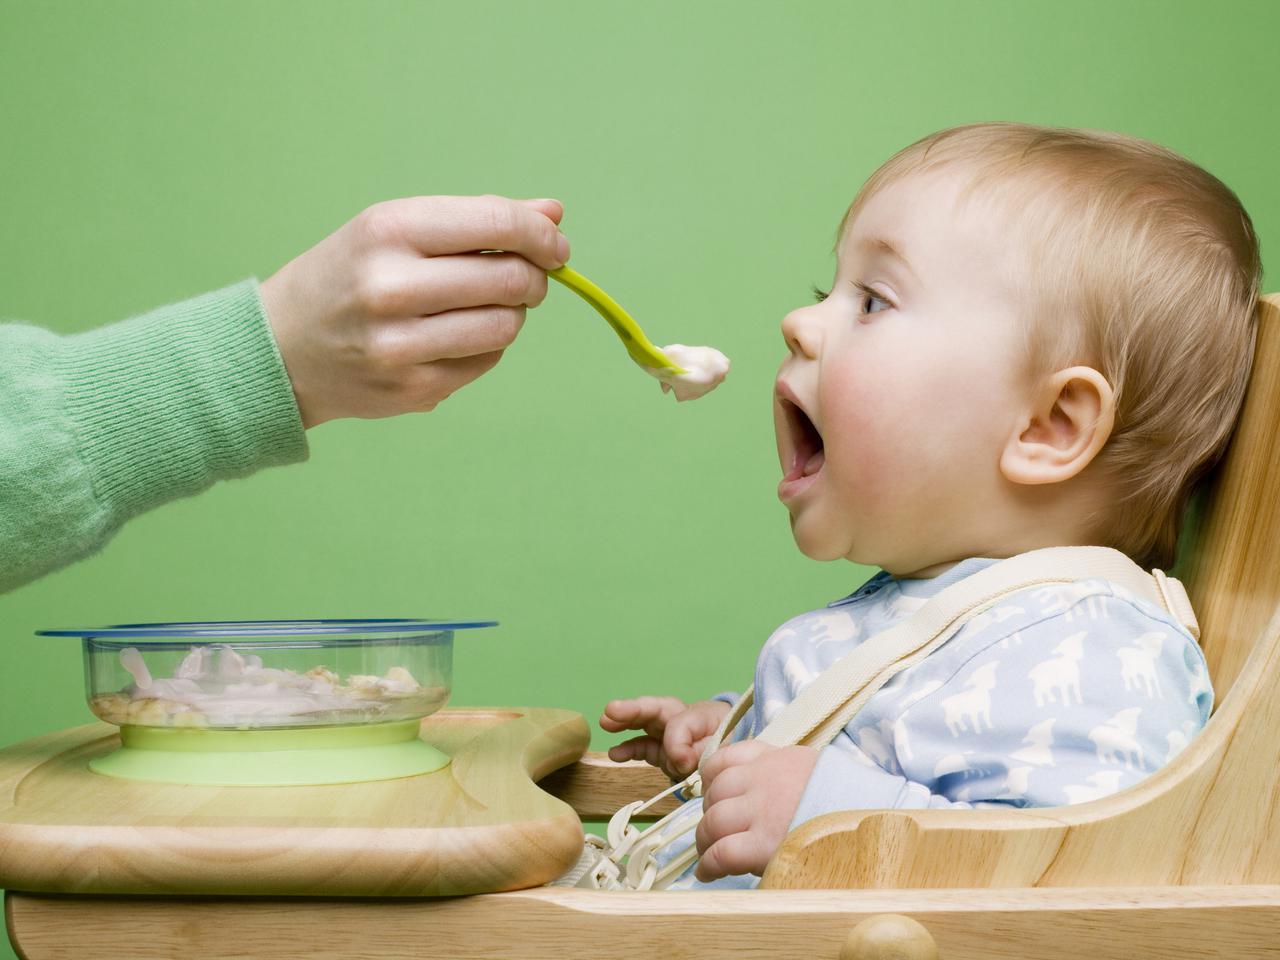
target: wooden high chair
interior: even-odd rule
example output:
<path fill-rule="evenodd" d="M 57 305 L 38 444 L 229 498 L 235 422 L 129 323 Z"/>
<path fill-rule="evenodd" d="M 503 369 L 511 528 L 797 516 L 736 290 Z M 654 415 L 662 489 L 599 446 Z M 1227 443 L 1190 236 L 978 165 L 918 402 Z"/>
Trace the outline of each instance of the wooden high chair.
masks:
<path fill-rule="evenodd" d="M 78 923 L 83 949 L 51 949 L 52 934 L 31 957 L 251 957 L 257 960 L 387 958 L 526 958 L 530 960 L 652 960 L 656 958 L 811 958 L 927 960 L 1142 960 L 1146 958 L 1280 958 L 1280 583 L 1280 294 L 1263 300 L 1255 360 L 1245 407 L 1227 455 L 1206 484 L 1201 516 L 1178 569 L 1198 615 L 1217 705 L 1206 727 L 1170 764 L 1129 789 L 1095 801 L 1065 807 L 998 810 L 863 810 L 820 816 L 789 834 L 755 891 L 623 893 L 545 887 L 448 899 L 359 899 L 119 896 L 9 893 L 6 903 L 11 928 L 53 932 L 59 924 Z M 540 781 L 585 818 L 605 818 L 625 802 L 655 794 L 668 783 L 659 772 L 636 762 L 617 765 L 594 753 Z"/>

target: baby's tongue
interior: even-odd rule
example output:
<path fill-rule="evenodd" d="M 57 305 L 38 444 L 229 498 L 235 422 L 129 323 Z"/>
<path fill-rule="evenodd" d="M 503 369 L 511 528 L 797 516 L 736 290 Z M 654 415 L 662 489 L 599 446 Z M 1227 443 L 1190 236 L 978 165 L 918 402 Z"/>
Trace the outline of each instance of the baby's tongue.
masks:
<path fill-rule="evenodd" d="M 825 460 L 825 450 L 819 450 L 809 458 L 804 466 L 802 476 L 809 476 L 817 473 L 823 467 Z"/>

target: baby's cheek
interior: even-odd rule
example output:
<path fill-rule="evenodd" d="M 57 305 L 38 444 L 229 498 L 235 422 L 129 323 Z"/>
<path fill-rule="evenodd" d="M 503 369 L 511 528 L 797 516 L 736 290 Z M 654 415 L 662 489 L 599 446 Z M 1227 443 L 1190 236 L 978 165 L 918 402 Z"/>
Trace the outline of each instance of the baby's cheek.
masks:
<path fill-rule="evenodd" d="M 885 387 L 868 378 L 845 380 L 829 405 L 824 402 L 824 411 L 832 411 L 835 416 L 828 416 L 824 425 L 824 446 L 828 466 L 834 467 L 832 479 L 839 482 L 842 494 L 856 498 L 867 506 L 873 506 L 893 487 L 895 474 L 900 470 L 905 452 L 902 433 L 904 427 L 903 412 Z"/>
<path fill-rule="evenodd" d="M 934 368 L 933 376 L 916 381 L 912 436 L 917 439 L 910 454 L 912 461 L 904 472 L 904 481 L 914 497 L 942 509 L 944 501 L 952 501 L 956 496 L 967 497 L 989 480 L 1010 421 L 1007 398 L 996 392 L 997 385 L 989 376 L 977 376 L 958 364 L 950 370 Z"/>
<path fill-rule="evenodd" d="M 859 370 L 849 369 L 838 379 L 838 422 L 831 427 L 836 436 L 827 440 L 828 461 L 835 460 L 846 481 L 867 508 L 890 509 L 896 498 L 916 496 L 941 481 L 974 438 L 981 388 L 960 370 L 931 355 L 930 346 L 903 346 L 890 362 Z"/>

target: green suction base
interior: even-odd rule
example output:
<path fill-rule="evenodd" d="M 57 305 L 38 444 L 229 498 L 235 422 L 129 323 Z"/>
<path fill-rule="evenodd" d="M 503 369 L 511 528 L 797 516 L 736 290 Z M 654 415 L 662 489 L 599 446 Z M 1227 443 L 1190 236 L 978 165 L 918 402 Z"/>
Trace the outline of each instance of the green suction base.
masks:
<path fill-rule="evenodd" d="M 301 728 L 278 730 L 238 730 L 120 726 L 121 748 L 89 762 L 89 768 L 98 773 L 123 779 L 191 785 L 275 786 L 350 783 L 399 778 L 432 772 L 448 765 L 450 757 L 418 738 L 420 718 L 379 724 Z"/>

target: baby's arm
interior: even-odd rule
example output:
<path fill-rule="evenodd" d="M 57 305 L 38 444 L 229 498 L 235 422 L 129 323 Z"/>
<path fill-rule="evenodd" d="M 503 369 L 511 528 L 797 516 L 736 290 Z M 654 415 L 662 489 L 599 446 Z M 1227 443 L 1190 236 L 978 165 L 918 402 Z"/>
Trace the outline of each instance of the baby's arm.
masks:
<path fill-rule="evenodd" d="M 1092 594 L 1050 616 L 1010 632 L 995 625 L 964 640 L 977 651 L 939 688 L 906 707 L 894 721 L 868 727 L 856 719 L 821 753 L 792 822 L 793 827 L 819 814 L 841 809 L 1010 806 L 1023 807 L 1059 806 L 1091 800 L 1131 786 L 1168 762 L 1205 725 L 1212 699 L 1202 656 L 1191 637 L 1128 600 L 1109 594 Z"/>

